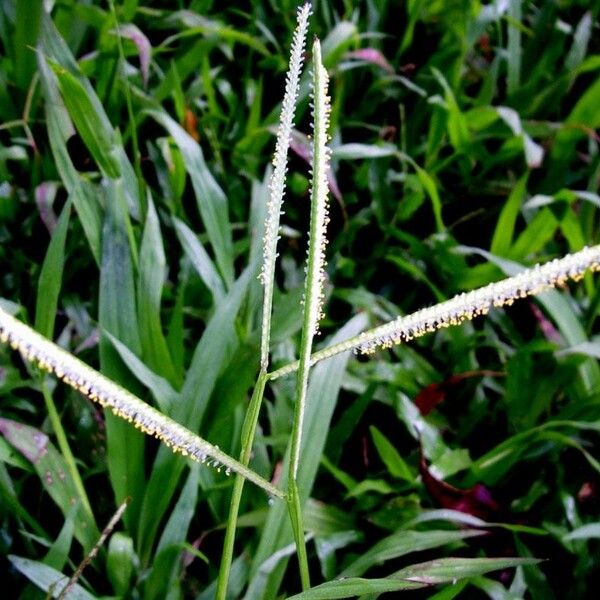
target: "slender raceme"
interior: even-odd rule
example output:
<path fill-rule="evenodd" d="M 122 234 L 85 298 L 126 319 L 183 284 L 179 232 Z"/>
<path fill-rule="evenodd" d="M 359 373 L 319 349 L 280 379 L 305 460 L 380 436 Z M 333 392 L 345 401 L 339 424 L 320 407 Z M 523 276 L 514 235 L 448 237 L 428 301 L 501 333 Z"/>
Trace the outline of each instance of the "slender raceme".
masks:
<path fill-rule="evenodd" d="M 318 324 L 323 312 L 325 268 L 325 251 L 327 243 L 326 228 L 328 221 L 328 192 L 327 171 L 329 163 L 328 135 L 330 108 L 330 100 L 328 94 L 328 75 L 322 63 L 320 42 L 316 38 L 313 45 L 313 131 L 311 205 L 310 229 L 304 296 L 303 321 L 299 365 L 296 388 L 294 415 L 290 446 L 287 499 L 296 545 L 303 589 L 310 587 L 310 582 L 302 516 L 302 508 L 296 479 L 300 461 L 301 447 L 313 340 L 318 330 Z"/>
<path fill-rule="evenodd" d="M 311 365 L 346 351 L 353 350 L 368 354 L 372 353 L 378 348 L 388 348 L 445 327 L 453 326 L 487 313 L 491 307 L 499 307 L 512 304 L 515 300 L 540 293 L 549 289 L 565 284 L 568 279 L 579 280 L 587 270 L 596 271 L 600 270 L 600 244 L 549 262 L 543 265 L 537 265 L 516 275 L 469 292 L 458 295 L 449 300 L 402 317 L 312 354 L 310 361 Z M 271 380 L 298 370 L 299 362 L 293 362 L 269 374 Z"/>
<path fill-rule="evenodd" d="M 290 464 L 290 472 L 295 478 L 298 466 L 304 412 L 313 339 L 318 330 L 318 324 L 323 315 L 323 311 L 325 268 L 325 251 L 327 244 L 326 227 L 329 220 L 328 211 L 328 195 L 327 172 L 329 161 L 328 134 L 330 107 L 330 100 L 328 94 L 328 74 L 321 61 L 320 41 L 315 40 L 313 47 L 313 127 L 311 209 L 310 231 L 304 297 L 303 324 L 296 394 L 296 408 L 294 425 L 298 429 L 292 435 L 292 450 Z"/>
<path fill-rule="evenodd" d="M 308 2 L 298 9 L 297 26 L 293 35 L 289 66 L 277 137 L 275 154 L 273 160 L 274 170 L 269 186 L 270 193 L 268 202 L 263 245 L 263 263 L 260 279 L 264 286 L 264 293 L 261 344 L 261 369 L 266 370 L 268 363 L 270 336 L 270 327 L 275 270 L 281 211 L 285 190 L 288 154 L 289 147 L 299 89 L 299 83 L 304 57 L 305 42 L 311 7 Z"/>
<path fill-rule="evenodd" d="M 306 3 L 297 10 L 297 25 L 293 35 L 289 64 L 273 161 L 274 169 L 269 185 L 269 195 L 263 243 L 263 262 L 260 278 L 264 288 L 262 314 L 260 373 L 245 418 L 242 433 L 242 448 L 239 461 L 245 466 L 249 464 L 267 377 L 269 358 L 271 323 L 276 263 L 281 211 L 285 192 L 288 154 L 298 95 L 300 77 L 304 60 L 305 42 L 311 8 L 310 4 Z M 233 487 L 222 556 L 217 583 L 216 600 L 225 600 L 233 556 L 238 514 L 245 480 L 237 474 Z"/>
<path fill-rule="evenodd" d="M 196 461 L 219 469 L 224 468 L 226 473 L 235 472 L 259 486 L 272 495 L 282 498 L 284 494 L 270 483 L 208 442 L 147 404 L 137 397 L 16 319 L 0 308 L 0 341 L 10 344 L 13 349 L 18 350 L 25 359 L 52 373 L 69 385 L 102 406 L 111 409 L 114 414 L 130 422 L 145 433 L 157 438 L 173 450 Z"/>

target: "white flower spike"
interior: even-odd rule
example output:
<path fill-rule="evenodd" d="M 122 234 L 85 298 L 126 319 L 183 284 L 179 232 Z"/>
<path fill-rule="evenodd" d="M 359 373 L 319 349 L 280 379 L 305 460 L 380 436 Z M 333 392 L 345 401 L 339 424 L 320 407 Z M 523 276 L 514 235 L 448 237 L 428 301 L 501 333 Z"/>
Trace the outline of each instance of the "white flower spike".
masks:
<path fill-rule="evenodd" d="M 600 244 L 549 262 L 543 265 L 537 265 L 514 276 L 469 292 L 461 294 L 449 300 L 402 317 L 312 354 L 310 361 L 311 365 L 346 351 L 353 350 L 368 354 L 373 353 L 378 347 L 387 348 L 434 331 L 438 329 L 460 324 L 477 316 L 486 314 L 492 306 L 499 307 L 512 304 L 515 300 L 540 293 L 554 287 L 561 286 L 568 280 L 579 280 L 588 269 L 593 272 L 600 271 Z M 295 371 L 300 363 L 294 362 L 269 374 L 272 380 Z"/>
<path fill-rule="evenodd" d="M 277 136 L 276 148 L 273 160 L 274 170 L 269 186 L 270 193 L 268 202 L 263 243 L 263 266 L 259 277 L 264 286 L 263 325 L 261 348 L 261 366 L 266 369 L 268 358 L 270 335 L 270 325 L 275 268 L 281 211 L 285 190 L 288 153 L 299 89 L 299 82 L 304 60 L 305 42 L 311 8 L 310 4 L 306 3 L 298 9 L 297 24 L 293 37 L 285 90 Z"/>
<path fill-rule="evenodd" d="M 270 483 L 189 430 L 166 416 L 69 353 L 45 338 L 23 323 L 13 317 L 0 308 L 0 341 L 19 351 L 24 359 L 55 375 L 67 384 L 102 406 L 111 409 L 115 415 L 126 420 L 145 433 L 155 437 L 173 450 L 196 461 L 219 469 L 224 468 L 226 473 L 236 472 L 264 489 L 273 496 L 283 497 L 283 493 Z"/>

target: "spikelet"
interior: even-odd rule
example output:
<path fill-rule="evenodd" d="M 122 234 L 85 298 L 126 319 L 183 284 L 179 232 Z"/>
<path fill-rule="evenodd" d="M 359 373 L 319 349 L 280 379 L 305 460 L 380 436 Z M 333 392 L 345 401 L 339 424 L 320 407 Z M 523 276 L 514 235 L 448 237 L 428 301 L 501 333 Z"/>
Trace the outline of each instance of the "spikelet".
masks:
<path fill-rule="evenodd" d="M 7 343 L 15 350 L 19 351 L 24 359 L 55 375 L 67 384 L 103 407 L 110 409 L 117 416 L 131 423 L 146 434 L 157 438 L 173 451 L 188 457 L 193 460 L 216 468 L 220 471 L 223 467 L 227 475 L 234 471 L 266 490 L 269 494 L 280 497 L 284 496 L 277 488 L 211 444 L 163 414 L 44 337 L 0 308 L 0 342 Z"/>
<path fill-rule="evenodd" d="M 543 265 L 537 265 L 516 275 L 469 292 L 460 294 L 449 300 L 402 317 L 317 352 L 311 356 L 310 363 L 314 364 L 346 351 L 353 350 L 371 355 L 377 348 L 388 348 L 439 329 L 460 324 L 477 316 L 487 314 L 490 308 L 510 305 L 516 300 L 537 294 L 555 287 L 564 285 L 568 280 L 579 281 L 587 270 L 600 271 L 600 244 L 549 262 Z M 275 379 L 297 370 L 299 362 L 295 362 L 285 366 L 270 374 L 270 379 Z"/>
<path fill-rule="evenodd" d="M 276 147 L 273 159 L 274 170 L 269 186 L 269 196 L 263 243 L 263 264 L 259 278 L 265 288 L 265 301 L 263 305 L 263 323 L 261 357 L 262 366 L 266 368 L 270 335 L 269 328 L 272 304 L 273 287 L 281 211 L 284 196 L 287 170 L 287 160 L 290 141 L 299 89 L 299 81 L 304 59 L 305 42 L 311 8 L 310 4 L 306 3 L 298 9 L 297 18 L 297 26 L 293 35 L 288 73 L 277 135 Z"/>

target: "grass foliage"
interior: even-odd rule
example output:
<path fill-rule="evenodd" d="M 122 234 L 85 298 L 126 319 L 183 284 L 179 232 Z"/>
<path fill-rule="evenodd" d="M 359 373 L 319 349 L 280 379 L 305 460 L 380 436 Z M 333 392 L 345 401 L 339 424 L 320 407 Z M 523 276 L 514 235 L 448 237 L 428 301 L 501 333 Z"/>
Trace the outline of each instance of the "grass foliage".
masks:
<path fill-rule="evenodd" d="M 600 6 L 583 1 L 313 2 L 306 47 L 295 31 L 297 6 L 293 2 L 187 3 L 6 0 L 0 6 L 0 333 L 20 354 L 0 344 L 0 567 L 4 594 L 26 600 L 64 595 L 69 598 L 308 600 L 313 599 L 395 597 L 401 591 L 432 598 L 584 598 L 597 583 L 600 494 L 600 337 L 600 286 L 587 267 L 598 268 L 600 167 Z M 193 455 L 229 468 L 218 470 L 189 461 L 141 431 L 150 431 Z M 575 253 L 535 272 L 547 278 L 532 282 L 522 269 Z M 298 64 L 290 73 L 280 122 L 290 48 Z M 355 357 L 347 350 L 360 347 L 373 355 Z M 466 311 L 465 298 L 480 302 Z"/>

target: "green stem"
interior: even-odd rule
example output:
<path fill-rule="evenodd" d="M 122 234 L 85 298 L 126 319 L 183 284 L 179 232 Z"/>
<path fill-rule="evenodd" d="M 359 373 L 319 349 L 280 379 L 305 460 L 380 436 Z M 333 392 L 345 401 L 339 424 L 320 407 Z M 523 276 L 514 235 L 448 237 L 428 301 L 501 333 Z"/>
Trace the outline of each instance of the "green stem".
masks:
<path fill-rule="evenodd" d="M 236 474 L 232 493 L 223 549 L 218 578 L 216 596 L 217 600 L 225 600 L 229 578 L 230 570 L 233 558 L 235 535 L 237 527 L 237 521 L 245 479 L 242 475 Z M 244 466 L 248 466 L 251 455 L 255 433 L 266 383 L 268 379 L 266 372 L 261 370 L 249 404 L 242 430 L 241 441 L 242 446 L 239 460 Z"/>

